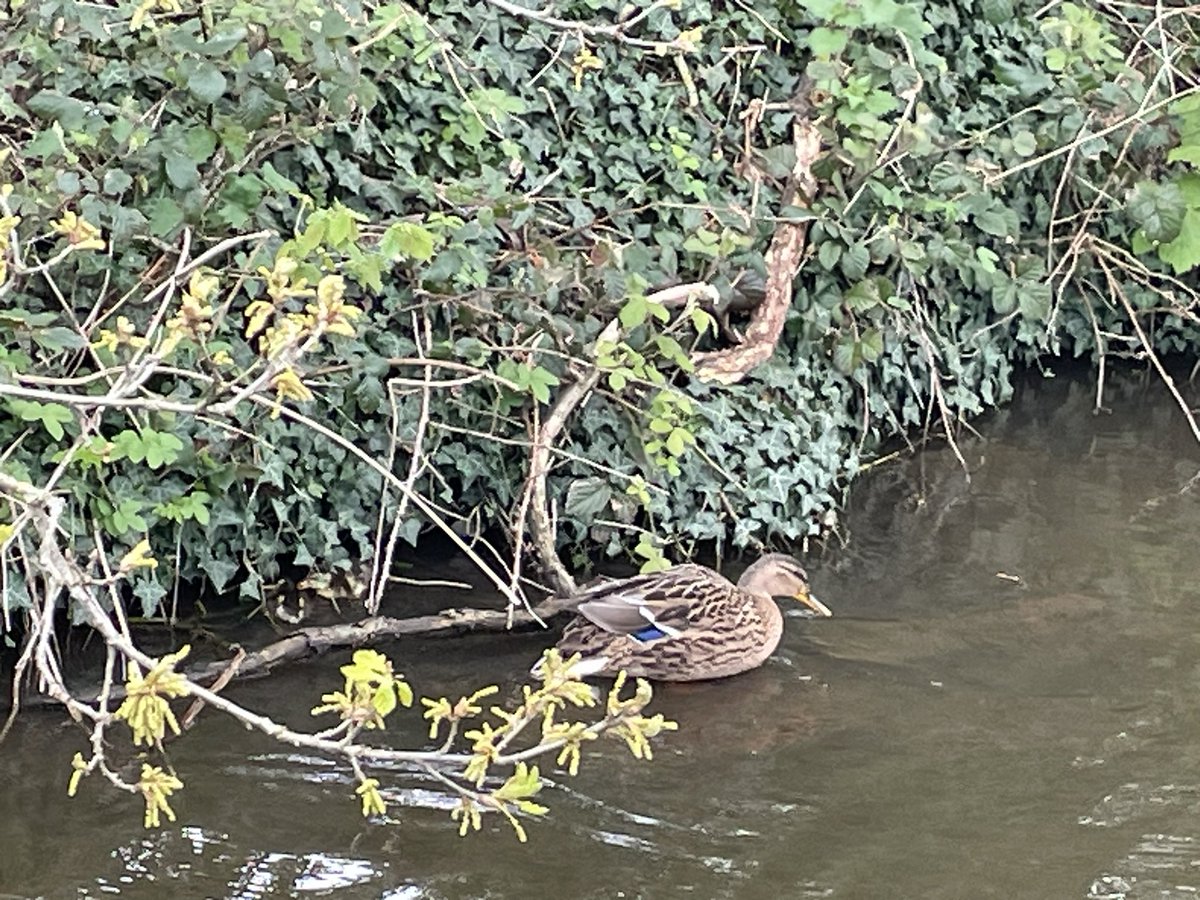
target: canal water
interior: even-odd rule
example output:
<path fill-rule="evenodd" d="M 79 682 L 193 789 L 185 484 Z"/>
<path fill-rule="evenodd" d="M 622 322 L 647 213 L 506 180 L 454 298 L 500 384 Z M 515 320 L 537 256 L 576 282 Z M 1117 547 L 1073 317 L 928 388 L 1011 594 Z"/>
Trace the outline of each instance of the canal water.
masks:
<path fill-rule="evenodd" d="M 27 714 L 0 750 L 0 895 L 57 898 L 331 897 L 336 898 L 1195 898 L 1200 891 L 1200 453 L 1178 409 L 1157 381 L 1131 377 L 1107 390 L 1111 414 L 1092 415 L 1092 381 L 1055 378 L 1022 391 L 1009 409 L 977 422 L 981 436 L 963 440 L 970 482 L 944 446 L 876 468 L 856 482 L 843 521 L 845 544 L 814 550 L 807 559 L 814 587 L 837 615 L 821 622 L 791 615 L 780 651 L 764 668 L 725 682 L 660 687 L 653 707 L 681 724 L 660 742 L 653 762 L 636 762 L 617 742 L 598 742 L 575 778 L 550 768 L 553 785 L 539 796 L 552 812 L 528 823 L 529 844 L 519 844 L 506 824 L 492 816 L 481 833 L 460 839 L 447 814 L 452 801 L 436 787 L 402 771 L 377 771 L 390 804 L 387 823 L 364 823 L 345 770 L 325 760 L 290 752 L 207 711 L 199 726 L 172 747 L 172 761 L 186 784 L 172 826 L 143 830 L 140 805 L 91 778 L 71 801 L 65 795 L 72 754 L 87 747 L 85 735 L 55 712 Z M 384 647 L 421 694 L 454 696 L 485 683 L 517 684 L 552 635 L 528 633 L 403 641 Z M 347 651 L 229 690 L 238 701 L 302 727 L 321 694 L 336 687 Z M 409 713 L 381 738 L 408 747 L 426 740 L 419 714 Z M 499 601 L 478 591 L 446 594 L 444 606 Z"/>

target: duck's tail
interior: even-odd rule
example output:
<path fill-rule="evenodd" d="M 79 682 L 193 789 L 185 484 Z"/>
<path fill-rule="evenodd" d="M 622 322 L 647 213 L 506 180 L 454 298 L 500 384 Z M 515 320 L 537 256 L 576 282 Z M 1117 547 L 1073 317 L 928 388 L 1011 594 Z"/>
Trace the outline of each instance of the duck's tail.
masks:
<path fill-rule="evenodd" d="M 602 674 L 608 667 L 611 660 L 608 656 L 593 656 L 581 658 L 572 668 L 573 674 L 579 678 L 584 678 Z M 530 669 L 530 674 L 537 678 L 543 677 L 545 661 L 544 657 L 538 660 Z"/>

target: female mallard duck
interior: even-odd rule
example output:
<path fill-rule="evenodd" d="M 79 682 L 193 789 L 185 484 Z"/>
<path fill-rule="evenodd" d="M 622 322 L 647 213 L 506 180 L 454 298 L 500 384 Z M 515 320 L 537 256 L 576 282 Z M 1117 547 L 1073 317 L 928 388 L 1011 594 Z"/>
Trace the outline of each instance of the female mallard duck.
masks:
<path fill-rule="evenodd" d="M 772 654 L 782 637 L 783 616 L 773 597 L 790 595 L 823 616 L 832 616 L 831 611 L 810 594 L 805 570 L 790 556 L 769 553 L 747 568 L 735 585 L 713 570 L 696 564 L 677 566 L 669 570 L 601 583 L 584 589 L 575 598 L 579 616 L 568 625 L 557 645 L 564 658 L 579 653 L 581 675 L 613 675 L 624 669 L 629 675 L 664 681 L 690 681 L 723 678 L 758 667 Z"/>

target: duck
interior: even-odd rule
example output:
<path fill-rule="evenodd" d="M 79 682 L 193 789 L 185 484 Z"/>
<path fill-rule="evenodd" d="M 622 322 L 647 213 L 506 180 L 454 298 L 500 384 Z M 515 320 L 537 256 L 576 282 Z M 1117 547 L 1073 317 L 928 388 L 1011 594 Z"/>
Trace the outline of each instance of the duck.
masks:
<path fill-rule="evenodd" d="M 833 616 L 831 610 L 811 594 L 805 569 L 789 555 L 769 552 L 748 567 L 735 584 L 711 568 L 696 564 L 679 565 L 662 571 L 588 585 L 569 600 L 578 615 L 566 627 L 556 646 L 564 660 L 578 654 L 575 671 L 581 677 L 627 675 L 655 681 L 683 682 L 721 679 L 760 667 L 778 647 L 783 631 L 783 615 L 774 597 L 792 596 L 821 617 Z"/>

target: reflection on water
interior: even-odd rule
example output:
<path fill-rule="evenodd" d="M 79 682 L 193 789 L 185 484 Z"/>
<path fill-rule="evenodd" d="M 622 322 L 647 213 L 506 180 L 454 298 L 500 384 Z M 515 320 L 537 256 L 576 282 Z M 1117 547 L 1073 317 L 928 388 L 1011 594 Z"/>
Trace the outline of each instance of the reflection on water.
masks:
<path fill-rule="evenodd" d="M 963 444 L 974 475 L 967 485 L 951 453 L 939 449 L 875 472 L 856 486 L 846 518 L 850 544 L 808 562 L 814 585 L 838 615 L 821 623 L 791 617 L 781 650 L 764 668 L 722 683 L 663 686 L 655 707 L 681 723 L 650 764 L 635 763 L 618 743 L 601 744 L 576 779 L 554 771 L 547 821 L 529 823 L 530 845 L 521 847 L 500 821 L 461 841 L 447 818 L 448 797 L 404 771 L 381 771 L 393 827 L 363 824 L 347 773 L 327 761 L 284 751 L 212 715 L 172 753 L 186 786 L 177 826 L 144 834 L 136 806 L 91 780 L 71 802 L 64 797 L 70 757 L 85 737 L 50 716 L 29 717 L 0 752 L 0 891 L 51 897 L 489 897 L 1194 898 L 1200 889 L 1200 646 L 1196 618 L 1197 451 L 1177 410 L 1156 384 L 1112 389 L 1113 416 L 1092 417 L 1090 383 L 1046 383 L 980 426 L 985 438 Z M 497 679 L 517 683 L 549 637 L 535 634 L 406 642 L 387 648 L 420 691 L 451 695 Z M 335 680 L 345 654 L 234 691 L 239 700 L 298 723 Z M 413 715 L 389 740 L 417 743 L 425 731 Z"/>

